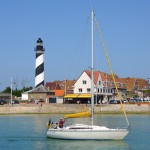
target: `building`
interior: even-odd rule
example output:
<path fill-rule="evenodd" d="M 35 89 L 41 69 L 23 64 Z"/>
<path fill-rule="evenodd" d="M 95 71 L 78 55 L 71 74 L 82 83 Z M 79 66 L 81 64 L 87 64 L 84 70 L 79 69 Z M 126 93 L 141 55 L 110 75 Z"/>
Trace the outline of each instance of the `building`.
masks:
<path fill-rule="evenodd" d="M 65 90 L 53 90 L 51 91 L 55 93 L 55 99 L 54 103 L 63 103 L 65 92 Z"/>
<path fill-rule="evenodd" d="M 10 100 L 11 98 L 11 93 L 0 93 L 0 100 Z M 12 99 L 15 99 L 15 97 L 16 96 L 12 95 Z"/>
<path fill-rule="evenodd" d="M 140 78 L 134 78 L 128 77 L 126 78 L 119 78 L 120 82 L 124 83 L 124 86 L 125 84 L 127 90 L 126 91 L 126 95 L 127 99 L 134 98 L 138 98 L 136 97 L 143 98 L 148 96 L 150 95 L 145 93 L 147 92 L 144 92 L 149 90 L 149 82 L 147 80 Z"/>
<path fill-rule="evenodd" d="M 107 74 L 99 71 L 94 71 L 94 103 L 97 104 L 102 103 L 106 103 L 111 99 L 115 97 L 115 99 L 119 99 L 118 98 L 115 93 L 116 93 L 116 91 L 114 85 L 111 78 L 111 81 L 110 79 L 110 75 Z M 68 102 L 68 103 L 72 101 L 74 103 L 90 103 L 91 97 L 91 71 L 87 70 L 84 70 L 80 76 L 77 80 L 74 85 L 74 90 L 73 94 L 66 94 L 64 97 L 66 102 Z M 117 84 L 119 88 L 119 92 L 122 93 L 125 89 L 125 88 L 122 84 L 118 82 Z M 124 93 L 120 95 L 124 95 Z"/>
<path fill-rule="evenodd" d="M 47 88 L 46 88 L 42 85 L 40 85 L 40 86 L 33 89 L 29 91 L 27 91 L 28 95 L 28 100 L 34 100 L 35 102 L 42 101 L 46 103 L 53 103 L 53 102 L 55 98 L 55 93 L 51 91 L 48 91 Z"/>
<path fill-rule="evenodd" d="M 65 80 L 61 81 L 59 80 L 55 80 L 51 82 L 47 82 L 45 86 L 49 91 L 53 91 L 55 94 L 55 99 L 54 103 L 64 103 L 64 95 L 68 94 L 72 94 L 73 92 L 74 87 L 73 86 L 75 82 L 75 80 Z"/>

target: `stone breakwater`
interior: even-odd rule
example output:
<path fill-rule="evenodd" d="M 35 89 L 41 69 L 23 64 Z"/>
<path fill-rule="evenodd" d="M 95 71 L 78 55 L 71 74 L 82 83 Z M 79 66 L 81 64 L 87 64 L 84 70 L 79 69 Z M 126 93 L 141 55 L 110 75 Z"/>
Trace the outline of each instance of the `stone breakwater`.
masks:
<path fill-rule="evenodd" d="M 3 114 L 40 114 L 52 113 L 54 114 L 65 113 L 74 113 L 84 111 L 89 111 L 90 109 L 90 105 L 80 104 L 41 104 L 43 105 L 37 104 L 21 104 L 19 105 L 12 105 L 14 106 L 6 105 L 0 105 L 0 112 L 1 116 Z M 145 113 L 150 114 L 150 103 L 146 104 L 126 104 L 125 103 L 124 108 L 127 113 L 131 113 L 135 114 L 139 113 L 140 114 Z M 101 113 L 122 113 L 121 109 L 121 105 L 115 104 L 104 104 L 102 105 L 95 105 L 94 112 L 98 114 Z"/>

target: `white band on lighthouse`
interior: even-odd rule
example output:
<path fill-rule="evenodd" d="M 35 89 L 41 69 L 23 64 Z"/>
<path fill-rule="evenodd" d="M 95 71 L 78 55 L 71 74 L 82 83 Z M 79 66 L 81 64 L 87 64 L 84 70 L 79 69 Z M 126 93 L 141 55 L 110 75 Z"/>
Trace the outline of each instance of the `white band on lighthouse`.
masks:
<path fill-rule="evenodd" d="M 44 80 L 44 72 L 43 72 L 35 77 L 35 87 L 39 84 Z"/>
<path fill-rule="evenodd" d="M 42 53 L 40 56 L 36 58 L 36 67 L 35 65 L 36 68 L 43 63 L 44 63 L 44 55 Z"/>

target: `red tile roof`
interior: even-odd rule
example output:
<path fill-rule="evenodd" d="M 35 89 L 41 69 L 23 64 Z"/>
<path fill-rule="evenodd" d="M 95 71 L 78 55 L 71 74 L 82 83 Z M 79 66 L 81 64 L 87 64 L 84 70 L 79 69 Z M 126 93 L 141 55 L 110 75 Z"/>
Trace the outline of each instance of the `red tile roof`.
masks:
<path fill-rule="evenodd" d="M 127 77 L 129 78 L 119 78 L 120 82 L 124 83 L 126 85 L 127 91 L 132 91 L 136 89 L 144 89 L 148 88 L 148 83 L 145 79 L 137 78 L 133 78 Z"/>
<path fill-rule="evenodd" d="M 94 74 L 94 84 L 96 84 L 98 80 L 98 76 L 101 75 L 103 81 L 104 79 L 105 81 L 105 77 L 103 73 L 99 71 L 95 71 L 93 72 Z M 85 70 L 85 72 L 91 79 L 91 71 L 87 70 Z"/>
<path fill-rule="evenodd" d="M 125 88 L 128 90 L 126 91 L 131 91 L 135 90 L 135 88 L 141 89 L 145 89 L 148 88 L 148 83 L 145 79 L 135 78 L 121 78 L 116 75 L 114 75 L 118 88 Z M 65 86 L 67 91 L 69 90 L 73 90 L 75 82 L 77 81 L 75 80 L 64 80 L 62 81 L 56 80 L 52 82 L 47 82 L 45 86 L 46 86 L 48 90 L 65 90 Z M 100 74 L 104 85 L 105 86 L 114 87 L 114 85 L 113 80 L 111 75 L 103 72 L 98 71 L 94 71 L 94 84 L 96 84 L 98 79 L 98 77 Z M 89 77 L 90 79 L 91 77 L 91 70 L 86 70 L 82 71 L 85 72 Z M 107 80 L 107 84 L 106 82 Z"/>
<path fill-rule="evenodd" d="M 60 84 L 59 86 L 58 82 L 47 82 L 45 86 L 46 87 L 50 90 L 61 89 Z"/>
<path fill-rule="evenodd" d="M 65 86 L 66 88 L 67 89 L 73 89 L 73 86 L 76 80 L 62 80 L 64 81 L 56 80 L 58 81 L 48 82 L 47 82 L 45 86 L 50 90 L 65 90 Z"/>

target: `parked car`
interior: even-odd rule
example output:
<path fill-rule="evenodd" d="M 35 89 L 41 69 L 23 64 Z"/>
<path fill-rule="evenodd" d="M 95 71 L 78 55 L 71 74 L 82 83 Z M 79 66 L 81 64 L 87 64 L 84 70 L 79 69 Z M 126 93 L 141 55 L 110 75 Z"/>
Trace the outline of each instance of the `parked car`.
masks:
<path fill-rule="evenodd" d="M 128 100 L 122 100 L 123 103 L 128 103 Z"/>
<path fill-rule="evenodd" d="M 8 103 L 4 100 L 0 100 L 0 105 L 3 105 Z"/>
<path fill-rule="evenodd" d="M 150 102 L 150 98 L 148 97 L 146 98 L 144 98 L 143 101 L 146 102 Z"/>
<path fill-rule="evenodd" d="M 131 99 L 130 98 L 129 103 L 133 103 L 133 104 L 137 101 L 135 99 Z"/>
<path fill-rule="evenodd" d="M 21 103 L 17 100 L 12 100 L 12 103 L 14 104 L 18 104 Z"/>
<path fill-rule="evenodd" d="M 109 104 L 117 104 L 117 101 L 113 99 L 109 101 Z"/>
<path fill-rule="evenodd" d="M 110 100 L 110 102 L 108 103 L 113 104 L 120 104 L 120 100 Z M 122 100 L 122 103 L 126 103 L 127 101 L 126 100 Z"/>
<path fill-rule="evenodd" d="M 133 99 L 137 102 L 143 102 L 143 99 L 139 98 L 135 98 Z"/>

